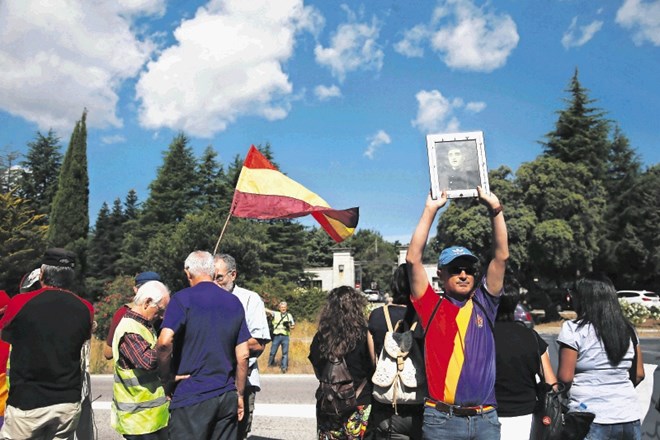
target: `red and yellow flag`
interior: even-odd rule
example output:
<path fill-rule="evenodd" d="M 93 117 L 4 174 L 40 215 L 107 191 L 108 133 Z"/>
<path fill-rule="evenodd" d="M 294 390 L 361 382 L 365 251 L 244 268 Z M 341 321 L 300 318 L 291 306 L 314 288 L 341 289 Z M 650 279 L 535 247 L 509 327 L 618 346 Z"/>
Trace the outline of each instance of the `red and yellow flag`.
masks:
<path fill-rule="evenodd" d="M 317 195 L 282 173 L 260 153 L 257 148 L 251 146 L 243 165 L 235 190 L 232 205 L 232 215 L 244 218 L 267 219 L 278 219 L 295 218 L 311 214 L 323 228 L 336 242 L 340 242 L 352 235 L 358 223 L 359 211 L 357 207 L 344 210 L 333 210 L 327 202 Z"/>

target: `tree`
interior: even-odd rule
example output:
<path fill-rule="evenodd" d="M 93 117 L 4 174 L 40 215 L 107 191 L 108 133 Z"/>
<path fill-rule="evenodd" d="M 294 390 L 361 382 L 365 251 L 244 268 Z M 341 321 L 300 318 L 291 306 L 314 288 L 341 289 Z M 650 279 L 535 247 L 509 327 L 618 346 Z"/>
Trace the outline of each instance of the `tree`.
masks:
<path fill-rule="evenodd" d="M 231 196 L 232 188 L 229 187 L 223 168 L 216 160 L 217 154 L 209 145 L 204 151 L 198 165 L 198 175 L 199 185 L 197 197 L 198 207 L 201 209 L 214 209 L 220 211 L 224 211 L 228 213 L 231 202 Z"/>
<path fill-rule="evenodd" d="M 608 139 L 610 124 L 608 120 L 604 119 L 604 112 L 596 107 L 590 107 L 596 101 L 588 98 L 588 90 L 582 87 L 578 78 L 577 68 L 566 91 L 571 95 L 570 99 L 565 99 L 568 105 L 566 109 L 557 112 L 559 117 L 555 125 L 555 129 L 546 135 L 547 142 L 542 142 L 546 156 L 558 159 L 566 163 L 580 163 L 585 165 L 594 178 L 601 181 L 605 179 L 610 155 L 610 143 Z"/>
<path fill-rule="evenodd" d="M 125 199 L 123 212 L 126 221 L 133 220 L 137 218 L 140 210 L 138 202 L 138 197 L 136 192 L 134 189 L 130 189 Z"/>
<path fill-rule="evenodd" d="M 15 196 L 12 191 L 7 193 L 0 193 L 0 289 L 13 293 L 17 293 L 22 276 L 32 268 L 36 267 L 45 249 L 45 240 L 46 228 L 42 223 L 42 214 L 36 214 L 26 199 Z"/>
<path fill-rule="evenodd" d="M 305 265 L 307 267 L 328 267 L 333 265 L 333 252 L 332 248 L 336 244 L 324 229 L 316 227 L 312 227 L 306 232 L 307 236 L 305 242 L 305 247 L 307 250 L 307 255 Z"/>
<path fill-rule="evenodd" d="M 58 181 L 57 190 L 55 194 L 50 215 L 48 239 L 50 245 L 60 247 L 71 247 L 74 242 L 81 239 L 86 239 L 89 228 L 89 181 L 87 167 L 87 157 L 86 153 L 87 143 L 86 118 L 87 112 L 85 109 L 81 119 L 76 124 L 71 136 L 69 145 L 65 155 Z"/>
<path fill-rule="evenodd" d="M 36 211 L 45 214 L 50 213 L 57 186 L 57 182 L 60 171 L 62 160 L 60 150 L 59 139 L 51 129 L 45 136 L 38 131 L 35 139 L 28 144 L 29 149 L 24 161 L 21 162 L 20 196 L 29 200 Z"/>
<path fill-rule="evenodd" d="M 343 246 L 350 247 L 353 249 L 353 256 L 360 269 L 358 269 L 358 282 L 361 282 L 361 288 L 364 289 L 374 287 L 379 290 L 388 291 L 397 258 L 397 251 L 393 244 L 385 241 L 380 233 L 376 231 L 368 229 L 362 229 L 343 242 Z"/>
<path fill-rule="evenodd" d="M 300 224 L 291 220 L 273 220 L 265 223 L 268 238 L 266 244 L 266 252 L 261 256 L 260 263 L 263 275 L 267 277 L 273 277 L 281 279 L 286 282 L 299 282 L 304 276 L 304 266 L 306 258 L 305 239 L 306 237 L 304 227 Z"/>
<path fill-rule="evenodd" d="M 80 120 L 76 124 L 72 133 L 69 145 L 65 154 L 58 181 L 58 186 L 53 201 L 49 218 L 48 241 L 51 246 L 67 248 L 76 253 L 77 259 L 77 267 L 76 276 L 79 284 L 76 289 L 80 294 L 84 294 L 85 286 L 84 281 L 87 269 L 86 251 L 89 228 L 89 181 L 87 165 L 87 139 L 86 120 L 87 110 L 85 109 Z"/>
<path fill-rule="evenodd" d="M 0 193 L 7 193 L 16 189 L 19 185 L 19 180 L 20 172 L 17 168 L 16 164 L 17 160 L 20 155 L 17 151 L 11 151 L 0 156 Z"/>

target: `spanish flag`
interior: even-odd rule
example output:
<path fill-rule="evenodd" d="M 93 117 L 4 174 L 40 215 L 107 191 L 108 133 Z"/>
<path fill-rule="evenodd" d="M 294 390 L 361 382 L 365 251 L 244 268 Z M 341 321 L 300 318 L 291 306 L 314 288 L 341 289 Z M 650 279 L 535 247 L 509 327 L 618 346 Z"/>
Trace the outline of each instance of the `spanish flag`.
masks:
<path fill-rule="evenodd" d="M 253 146 L 251 146 L 243 165 L 234 193 L 231 214 L 237 217 L 261 219 L 284 219 L 295 218 L 311 214 L 320 224 L 323 228 L 336 242 L 340 242 L 352 235 L 358 223 L 359 211 L 357 207 L 344 210 L 333 210 L 326 201 L 303 186 L 284 175 Z"/>

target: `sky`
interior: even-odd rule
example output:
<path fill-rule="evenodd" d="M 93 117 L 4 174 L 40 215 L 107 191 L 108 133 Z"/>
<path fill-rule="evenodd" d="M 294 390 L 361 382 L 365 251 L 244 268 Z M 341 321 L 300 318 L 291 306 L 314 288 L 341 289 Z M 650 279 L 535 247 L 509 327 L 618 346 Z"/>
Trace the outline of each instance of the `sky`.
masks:
<path fill-rule="evenodd" d="M 488 169 L 506 165 L 513 170 L 541 154 L 543 136 L 554 128 L 558 111 L 566 107 L 567 87 L 577 68 L 581 84 L 629 139 L 645 167 L 660 162 L 658 143 L 660 106 L 660 0 L 523 0 L 473 1 L 385 0 L 361 2 L 282 0 L 221 0 L 180 2 L 160 0 L 25 0 L 0 2 L 0 151 L 26 153 L 28 142 L 52 128 L 60 138 L 64 153 L 73 126 L 87 107 L 90 218 L 94 221 L 102 204 L 124 196 L 133 188 L 142 202 L 175 134 L 185 132 L 197 157 L 211 145 L 224 165 L 247 153 L 249 146 L 270 143 L 277 163 L 287 175 L 321 196 L 335 209 L 360 207 L 359 227 L 379 231 L 387 240 L 407 242 L 418 220 L 430 183 L 426 142 L 427 134 L 483 131 Z M 304 218 L 302 224 L 314 225 L 313 218 Z"/>

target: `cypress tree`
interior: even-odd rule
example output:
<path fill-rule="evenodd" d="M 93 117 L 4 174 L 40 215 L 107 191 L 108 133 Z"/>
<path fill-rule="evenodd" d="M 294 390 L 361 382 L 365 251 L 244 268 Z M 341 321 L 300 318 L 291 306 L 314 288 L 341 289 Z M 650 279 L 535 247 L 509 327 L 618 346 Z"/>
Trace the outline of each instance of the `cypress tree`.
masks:
<path fill-rule="evenodd" d="M 84 294 L 84 279 L 87 267 L 86 262 L 87 243 L 89 228 L 89 180 L 87 166 L 87 139 L 86 120 L 87 110 L 85 109 L 80 120 L 76 124 L 71 136 L 70 142 L 65 154 L 58 181 L 58 186 L 53 201 L 49 219 L 48 242 L 50 246 L 63 247 L 71 250 L 77 254 L 77 264 L 76 273 L 79 284 L 75 290 L 80 294 Z"/>

